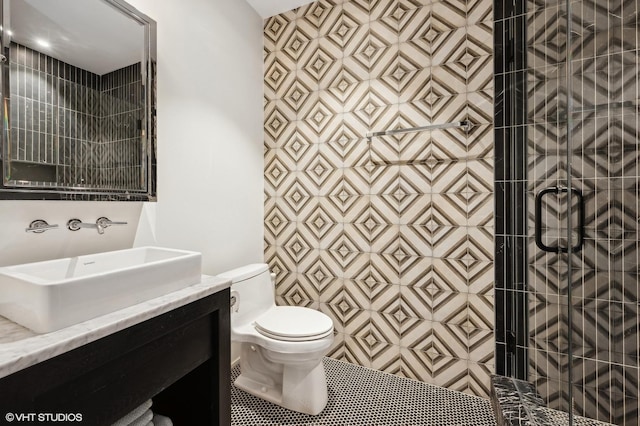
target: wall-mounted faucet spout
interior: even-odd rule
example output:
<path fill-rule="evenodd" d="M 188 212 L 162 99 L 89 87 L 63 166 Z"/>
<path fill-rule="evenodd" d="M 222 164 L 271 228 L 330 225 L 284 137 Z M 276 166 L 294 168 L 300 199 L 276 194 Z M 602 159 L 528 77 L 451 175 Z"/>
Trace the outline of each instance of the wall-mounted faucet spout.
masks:
<path fill-rule="evenodd" d="M 128 223 L 123 221 L 119 222 L 112 221 L 105 217 L 99 217 L 95 223 L 85 223 L 78 219 L 72 219 L 67 222 L 67 228 L 72 231 L 77 231 L 82 228 L 87 228 L 96 229 L 100 235 L 104 234 L 104 229 L 110 226 L 117 225 L 125 225 Z"/>
<path fill-rule="evenodd" d="M 128 223 L 125 221 L 112 221 L 105 217 L 100 217 L 102 218 L 97 219 L 96 224 L 99 233 L 102 234 L 104 233 L 104 229 L 110 226 L 117 225 L 125 225 Z"/>
<path fill-rule="evenodd" d="M 104 233 L 103 229 L 99 228 L 97 224 L 95 223 L 85 223 L 83 222 L 79 219 L 70 219 L 67 223 L 67 228 L 72 231 L 77 231 L 83 228 L 88 228 L 97 229 L 99 234 L 103 234 Z"/>

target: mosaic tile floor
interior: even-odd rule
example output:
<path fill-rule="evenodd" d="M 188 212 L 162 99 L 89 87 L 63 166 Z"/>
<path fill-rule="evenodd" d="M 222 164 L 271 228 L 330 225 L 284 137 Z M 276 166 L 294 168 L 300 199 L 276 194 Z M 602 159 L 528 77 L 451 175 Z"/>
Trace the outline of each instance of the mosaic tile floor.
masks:
<path fill-rule="evenodd" d="M 496 423 L 489 400 L 403 378 L 328 358 L 324 358 L 324 363 L 328 380 L 329 400 L 326 408 L 317 416 L 311 416 L 291 411 L 262 400 L 247 393 L 231 385 L 232 407 L 232 426 L 262 426 L 273 425 L 286 426 L 401 426 L 495 426 Z M 239 366 L 232 368 L 232 381 L 240 374 Z"/>

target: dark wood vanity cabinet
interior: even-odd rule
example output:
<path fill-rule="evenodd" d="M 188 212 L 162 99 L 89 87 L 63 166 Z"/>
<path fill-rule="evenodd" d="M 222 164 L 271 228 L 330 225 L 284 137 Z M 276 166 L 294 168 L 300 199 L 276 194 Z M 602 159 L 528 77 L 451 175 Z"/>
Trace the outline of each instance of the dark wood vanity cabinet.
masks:
<path fill-rule="evenodd" d="M 229 288 L 216 293 L 12 374 L 0 380 L 0 423 L 10 424 L 5 417 L 6 413 L 44 413 L 81 414 L 82 421 L 54 421 L 55 424 L 109 425 L 153 397 L 152 412 L 169 416 L 177 426 L 230 425 L 230 383 Z M 11 424 L 47 424 L 40 422 L 15 422 Z"/>

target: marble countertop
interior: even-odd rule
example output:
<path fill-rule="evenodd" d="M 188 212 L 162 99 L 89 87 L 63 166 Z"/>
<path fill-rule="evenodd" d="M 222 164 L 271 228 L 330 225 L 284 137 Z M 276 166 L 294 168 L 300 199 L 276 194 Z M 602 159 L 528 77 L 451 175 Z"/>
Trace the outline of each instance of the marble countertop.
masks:
<path fill-rule="evenodd" d="M 200 283 L 185 288 L 87 321 L 52 332 L 44 334 L 37 334 L 5 318 L 0 315 L 0 378 L 4 377 L 28 367 L 79 347 L 147 320 L 205 297 L 229 287 L 230 281 L 210 276 L 203 276 Z"/>

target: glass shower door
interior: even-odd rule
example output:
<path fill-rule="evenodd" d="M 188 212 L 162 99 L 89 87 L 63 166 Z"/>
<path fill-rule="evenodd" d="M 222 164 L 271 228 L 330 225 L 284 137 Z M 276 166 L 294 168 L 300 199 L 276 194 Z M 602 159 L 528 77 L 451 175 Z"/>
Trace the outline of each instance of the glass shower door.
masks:
<path fill-rule="evenodd" d="M 638 425 L 638 314 L 639 169 L 638 92 L 638 2 L 626 0 L 580 0 L 566 2 L 548 1 L 527 3 L 526 109 L 528 245 L 527 301 L 529 312 L 528 376 L 549 407 L 618 425 Z"/>
<path fill-rule="evenodd" d="M 527 267 L 525 299 L 527 307 L 527 377 L 550 409 L 571 412 L 570 338 L 569 291 L 570 251 L 579 250 L 577 234 L 572 234 L 571 249 L 568 239 L 570 229 L 574 229 L 582 195 L 569 186 L 568 147 L 567 123 L 568 119 L 567 55 L 566 48 L 568 38 L 565 3 L 558 1 L 526 2 L 525 23 L 525 73 L 523 77 L 526 94 L 523 104 L 526 113 L 524 121 L 525 168 L 527 225 L 527 249 L 524 256 Z"/>
<path fill-rule="evenodd" d="M 583 248 L 571 255 L 568 276 L 571 331 L 570 344 L 572 388 L 571 406 L 576 414 L 624 426 L 638 425 L 638 223 L 639 142 L 638 125 L 638 2 L 626 0 L 583 0 L 570 2 L 569 86 L 568 119 L 568 185 L 583 194 L 583 201 L 571 213 L 584 209 L 585 219 L 583 228 L 573 219 L 574 229 L 584 230 Z"/>
<path fill-rule="evenodd" d="M 640 204 L 637 196 L 640 191 L 640 87 L 639 22 L 640 2 L 636 0 L 534 0 L 522 2 L 496 1 L 496 141 L 496 373 L 530 381 L 548 407 L 574 414 L 620 425 L 639 425 L 639 277 Z"/>

